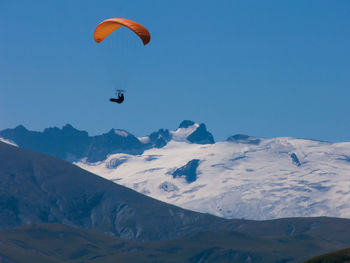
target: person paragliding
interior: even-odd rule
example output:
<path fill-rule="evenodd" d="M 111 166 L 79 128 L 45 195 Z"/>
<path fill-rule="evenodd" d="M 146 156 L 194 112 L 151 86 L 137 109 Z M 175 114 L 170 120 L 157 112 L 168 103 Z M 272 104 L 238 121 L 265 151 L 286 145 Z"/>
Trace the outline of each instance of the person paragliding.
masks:
<path fill-rule="evenodd" d="M 138 23 L 134 21 L 126 19 L 120 18 L 113 18 L 102 21 L 96 28 L 94 34 L 94 38 L 97 43 L 101 42 L 112 33 L 121 27 L 126 27 L 132 31 L 141 39 L 143 44 L 146 45 L 150 42 L 150 33 L 145 27 Z M 115 102 L 119 104 L 123 103 L 124 99 L 124 90 L 117 90 L 117 98 L 110 98 L 110 102 Z"/>
<path fill-rule="evenodd" d="M 111 103 L 112 102 L 115 102 L 119 104 L 123 103 L 124 99 L 124 92 L 126 91 L 122 90 L 117 90 L 117 98 L 110 98 Z"/>
<path fill-rule="evenodd" d="M 144 45 L 147 45 L 150 41 L 150 33 L 145 27 L 138 23 L 134 21 L 126 19 L 120 18 L 112 18 L 102 21 L 96 28 L 94 34 L 94 38 L 97 43 L 101 42 L 108 36 L 116 30 L 123 26 L 128 28 L 136 34 L 142 41 Z"/>

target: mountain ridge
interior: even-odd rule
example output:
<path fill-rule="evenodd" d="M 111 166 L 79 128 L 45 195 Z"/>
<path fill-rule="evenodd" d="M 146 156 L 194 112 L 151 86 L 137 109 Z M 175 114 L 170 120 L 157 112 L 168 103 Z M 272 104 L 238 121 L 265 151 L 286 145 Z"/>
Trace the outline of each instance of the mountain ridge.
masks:
<path fill-rule="evenodd" d="M 98 162 L 106 159 L 108 155 L 116 153 L 124 153 L 134 155 L 142 154 L 146 150 L 152 148 L 162 148 L 170 141 L 176 137 L 177 140 L 185 141 L 202 144 L 209 143 L 214 143 L 214 139 L 211 133 L 207 131 L 205 124 L 198 125 L 192 121 L 183 121 L 179 126 L 178 131 L 172 132 L 167 129 L 160 129 L 145 137 L 138 138 L 126 131 L 121 129 L 113 129 L 100 135 L 89 136 L 88 132 L 76 129 L 70 124 L 66 124 L 60 129 L 57 127 L 46 128 L 41 132 L 28 130 L 23 125 L 19 125 L 13 129 L 7 129 L 0 131 L 0 137 L 6 140 L 11 141 L 20 147 L 31 150 L 43 153 L 73 162 L 83 159 L 89 162 Z"/>

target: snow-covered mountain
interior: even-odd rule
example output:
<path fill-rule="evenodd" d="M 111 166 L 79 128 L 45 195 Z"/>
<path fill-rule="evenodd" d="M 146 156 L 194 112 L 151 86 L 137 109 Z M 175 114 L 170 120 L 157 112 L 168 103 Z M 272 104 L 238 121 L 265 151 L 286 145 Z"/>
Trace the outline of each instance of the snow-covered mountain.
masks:
<path fill-rule="evenodd" d="M 164 139 L 162 147 L 151 148 L 138 155 L 133 155 L 122 153 L 109 155 L 106 160 L 93 163 L 80 161 L 75 163 L 82 168 L 142 193 L 163 201 L 185 208 L 228 218 L 265 219 L 288 217 L 330 216 L 350 218 L 350 143 L 331 143 L 311 140 L 290 138 L 278 138 L 268 139 L 237 135 L 229 137 L 227 141 L 215 143 L 210 133 L 206 131 L 205 126 L 188 121 L 182 123 L 177 130 L 160 133 L 152 139 Z M 138 138 L 145 143 L 150 143 L 151 137 Z"/>
<path fill-rule="evenodd" d="M 124 130 L 112 129 L 107 133 L 90 137 L 87 132 L 78 130 L 67 124 L 62 128 L 49 128 L 41 132 L 30 131 L 22 126 L 0 131 L 1 140 L 21 147 L 55 156 L 73 162 L 79 166 L 94 173 L 157 199 L 185 208 L 230 218 L 265 219 L 300 216 L 330 216 L 350 218 L 350 142 L 340 143 L 333 143 L 291 138 L 279 138 L 267 139 L 238 134 L 230 137 L 226 141 L 216 142 L 204 124 L 198 124 L 188 120 L 182 122 L 177 130 L 160 129 L 147 136 L 138 138 Z"/>

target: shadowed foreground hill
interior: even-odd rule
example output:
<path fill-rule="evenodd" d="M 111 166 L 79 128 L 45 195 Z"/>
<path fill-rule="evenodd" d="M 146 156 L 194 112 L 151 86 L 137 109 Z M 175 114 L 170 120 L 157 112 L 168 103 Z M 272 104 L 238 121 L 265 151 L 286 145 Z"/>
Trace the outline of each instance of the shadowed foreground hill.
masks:
<path fill-rule="evenodd" d="M 312 258 L 304 262 L 305 263 L 350 263 L 350 248 L 346 248 L 348 249 L 345 249 L 322 255 Z"/>
<path fill-rule="evenodd" d="M 215 226 L 225 220 L 219 218 L 182 209 L 153 199 L 88 172 L 60 159 L 29 151 L 0 142 L 0 228 L 6 228 L 41 222 L 58 222 L 69 225 L 92 229 L 105 233 L 109 233 L 129 239 L 148 240 L 159 240 L 175 238 Z"/>
<path fill-rule="evenodd" d="M 302 236 L 288 237 L 283 235 L 273 236 L 254 236 L 230 230 L 224 231 L 204 231 L 189 237 L 167 241 L 137 242 L 114 237 L 81 228 L 67 226 L 55 223 L 48 224 L 37 224 L 6 230 L 0 231 L 0 262 L 7 263 L 29 263 L 44 262 L 48 263 L 65 262 L 124 263 L 128 262 L 143 263 L 153 262 L 172 263 L 186 262 L 191 263 L 242 263 L 253 262 L 286 263 L 299 262 L 318 252 L 326 249 L 328 245 L 333 246 L 336 242 L 323 239 L 317 239 L 316 236 L 306 234 Z M 314 261 L 318 262 L 337 262 L 335 261 Z"/>

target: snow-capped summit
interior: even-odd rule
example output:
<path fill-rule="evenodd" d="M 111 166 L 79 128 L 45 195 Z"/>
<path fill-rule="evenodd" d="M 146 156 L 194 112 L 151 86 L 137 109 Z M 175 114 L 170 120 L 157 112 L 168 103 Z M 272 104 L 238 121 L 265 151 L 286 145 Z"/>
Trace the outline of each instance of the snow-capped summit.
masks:
<path fill-rule="evenodd" d="M 205 124 L 199 124 L 189 120 L 184 120 L 176 131 L 171 131 L 173 141 L 183 142 L 185 141 L 193 143 L 202 144 L 210 144 L 214 143 L 214 139 L 211 133 L 207 131 Z"/>
<path fill-rule="evenodd" d="M 172 139 L 172 140 L 177 141 L 186 141 L 187 137 L 191 135 L 199 126 L 199 124 L 189 121 L 183 121 L 180 125 L 178 129 L 174 131 L 171 131 Z M 182 124 L 185 123 L 185 125 Z"/>
<path fill-rule="evenodd" d="M 138 139 L 147 146 L 146 149 L 153 148 L 161 148 L 168 144 L 170 141 L 181 142 L 188 142 L 198 144 L 209 144 L 214 143 L 214 139 L 212 134 L 207 130 L 205 124 L 199 124 L 194 122 L 190 120 L 185 120 L 180 123 L 178 128 L 174 131 L 167 129 L 159 129 L 158 131 L 154 132 L 148 136 L 144 137 L 139 137 Z"/>

